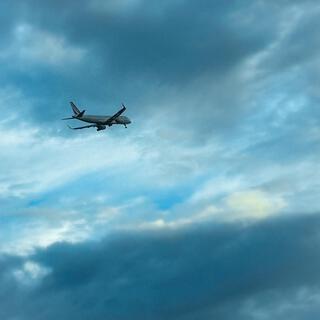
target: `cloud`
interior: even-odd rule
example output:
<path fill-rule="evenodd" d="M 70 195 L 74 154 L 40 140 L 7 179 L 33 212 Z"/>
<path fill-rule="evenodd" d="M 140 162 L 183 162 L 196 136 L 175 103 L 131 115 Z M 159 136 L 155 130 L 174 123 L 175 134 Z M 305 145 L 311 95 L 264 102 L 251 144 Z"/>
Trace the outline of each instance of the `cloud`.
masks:
<path fill-rule="evenodd" d="M 82 175 L 86 175 L 103 167 L 123 166 L 125 162 L 134 160 L 138 155 L 136 150 L 125 143 L 122 150 L 119 143 L 117 143 L 117 152 L 113 147 L 114 142 L 109 140 L 109 145 L 105 145 L 105 138 L 92 135 L 84 140 L 78 137 L 67 140 L 60 138 L 51 137 L 44 132 L 28 126 L 21 126 L 16 128 L 0 127 L 2 138 L 0 145 L 8 150 L 2 157 L 2 167 L 4 171 L 0 184 L 2 191 L 2 197 L 13 196 L 24 196 L 38 192 L 44 192 L 51 188 L 62 185 L 71 180 Z M 106 152 L 104 154 L 95 152 L 101 142 L 105 146 L 99 150 Z M 90 158 L 86 157 L 87 152 L 92 154 Z M 117 166 L 119 158 L 122 162 L 121 165 Z M 83 152 L 85 144 L 86 146 L 86 153 Z M 122 157 L 125 150 L 126 158 Z M 114 150 L 112 153 L 109 152 L 110 148 Z M 22 156 L 17 158 L 18 153 Z"/>
<path fill-rule="evenodd" d="M 73 244 L 59 243 L 32 255 L 32 266 L 40 265 L 50 272 L 42 273 L 38 284 L 26 293 L 19 287 L 15 287 L 13 297 L 19 297 L 16 309 L 10 309 L 10 299 L 4 299 L 2 311 L 4 318 L 17 317 L 24 319 L 39 319 L 45 316 L 48 320 L 56 318 L 64 319 L 74 317 L 85 319 L 93 318 L 100 319 L 105 317 L 127 319 L 140 319 L 144 317 L 155 319 L 206 319 L 211 316 L 220 319 L 228 319 L 235 316 L 239 319 L 257 319 L 274 315 L 291 316 L 301 319 L 318 311 L 319 284 L 317 278 L 320 261 L 317 247 L 319 222 L 319 215 L 269 220 L 247 226 L 232 224 L 210 224 L 187 227 L 180 230 L 142 231 L 110 235 L 102 241 Z M 31 262 L 23 262 L 22 269 L 32 274 L 39 267 L 26 268 Z M 0 277 L 3 285 L 12 286 L 15 278 L 11 279 L 9 285 Z"/>
<path fill-rule="evenodd" d="M 18 280 L 17 281 L 25 285 L 33 285 L 38 281 L 44 277 L 49 273 L 49 270 L 32 261 L 26 261 L 23 265 L 21 269 L 14 270 L 13 273 L 14 277 Z"/>
<path fill-rule="evenodd" d="M 60 125 L 52 119 L 60 119 L 64 114 L 67 101 L 75 98 L 94 112 L 104 113 L 112 108 L 105 105 L 115 105 L 124 100 L 133 112 L 135 124 L 141 126 L 149 118 L 153 119 L 153 127 L 181 128 L 186 139 L 193 142 L 210 138 L 214 135 L 229 140 L 230 136 L 239 135 L 251 130 L 257 134 L 273 130 L 276 139 L 288 123 L 298 123 L 305 118 L 300 116 L 308 103 L 302 88 L 307 89 L 305 63 L 301 64 L 298 71 L 288 73 L 282 68 L 276 68 L 276 64 L 282 65 L 287 53 L 296 46 L 309 48 L 312 55 L 314 46 L 301 43 L 298 30 L 312 15 L 312 0 L 303 6 L 297 2 L 264 2 L 255 3 L 244 1 L 235 6 L 219 1 L 213 2 L 204 0 L 196 3 L 192 1 L 166 1 L 156 6 L 146 1 L 127 1 L 117 2 L 116 9 L 113 1 L 100 6 L 99 0 L 89 4 L 82 1 L 75 10 L 73 1 L 67 4 L 60 1 L 51 1 L 39 6 L 37 11 L 31 10 L 28 5 L 17 11 L 19 23 L 11 29 L 13 33 L 23 25 L 34 31 L 36 37 L 40 30 L 44 38 L 55 39 L 55 50 L 62 51 L 57 57 L 68 62 L 54 68 L 54 72 L 44 72 L 43 68 L 33 68 L 32 75 L 18 73 L 8 70 L 4 81 L 17 84 L 27 97 L 33 98 L 29 121 L 56 128 Z M 297 100 L 302 101 L 301 110 L 293 120 L 282 121 L 276 128 L 268 125 L 278 121 L 286 106 Z M 61 71 L 70 63 L 66 52 L 79 52 L 85 52 L 86 59 L 69 59 L 78 61 L 77 65 L 61 75 Z M 280 92 L 283 98 L 273 108 L 269 103 L 278 98 Z M 312 61 L 299 50 L 299 61 Z M 298 126 L 293 132 L 288 132 L 288 138 L 300 130 Z M 264 18 L 266 12 L 270 12 L 268 22 Z M 311 43 L 315 37 L 313 33 L 307 41 Z M 40 87 L 43 97 L 36 95 Z M 179 134 L 176 130 L 172 130 L 172 135 Z M 316 109 L 307 116 L 317 113 Z M 50 58 L 50 53 L 42 55 Z M 55 129 L 50 134 L 58 134 Z M 17 1 L 16 8 L 21 8 Z"/>
<path fill-rule="evenodd" d="M 18 83 L 28 97 L 38 86 L 45 95 L 47 100 L 34 101 L 32 119 L 48 121 L 54 118 L 60 118 L 58 110 L 48 110 L 50 117 L 43 112 L 43 105 L 57 106 L 75 96 L 85 104 L 98 108 L 99 112 L 105 109 L 105 104 L 119 103 L 122 98 L 133 106 L 137 116 L 142 117 L 161 113 L 174 125 L 197 126 L 197 135 L 203 133 L 210 134 L 215 126 L 221 131 L 225 124 L 232 126 L 239 115 L 245 114 L 250 108 L 247 102 L 250 98 L 248 80 L 241 77 L 248 59 L 264 49 L 273 38 L 275 30 L 266 25 L 252 21 L 256 31 L 242 19 L 233 19 L 234 7 L 219 1 L 213 4 L 209 1 L 194 2 L 168 1 L 156 6 L 146 1 L 137 1 L 128 6 L 119 4 L 120 9 L 113 13 L 114 4 L 110 1 L 98 10 L 93 10 L 92 5 L 82 1 L 74 11 L 74 3 L 50 2 L 39 6 L 36 12 L 25 5 L 22 17 L 24 24 L 18 24 L 13 30 L 14 35 L 19 29 L 24 39 L 21 54 L 25 58 L 31 57 L 33 61 L 58 64 L 52 73 L 47 72 L 43 82 L 43 68 L 33 67 L 32 75 L 18 73 L 8 70 L 6 80 Z M 73 61 L 79 62 L 75 68 L 68 68 L 68 73 L 61 76 L 61 71 Z M 240 16 L 247 15 L 249 11 L 237 6 Z M 81 59 L 84 51 L 87 59 Z M 211 10 L 215 18 L 208 14 Z M 64 100 L 58 97 L 64 94 Z M 230 90 L 237 94 L 230 95 Z"/>
<path fill-rule="evenodd" d="M 283 199 L 279 198 L 280 197 L 274 198 L 270 197 L 269 195 L 259 190 L 252 190 L 248 191 L 237 192 L 232 194 L 227 197 L 226 202 L 228 209 L 235 212 L 235 218 L 243 217 L 260 218 L 264 218 L 279 211 L 285 207 L 285 203 Z"/>
<path fill-rule="evenodd" d="M 0 250 L 1 254 L 7 254 L 21 256 L 27 256 L 34 252 L 38 248 L 45 248 L 55 243 L 63 241 L 70 243 L 74 243 L 83 241 L 91 236 L 93 232 L 92 227 L 87 225 L 87 221 L 82 218 L 76 218 L 66 211 L 62 214 L 56 213 L 56 218 L 51 217 L 45 210 L 37 214 L 30 211 L 24 215 L 29 215 L 25 220 L 23 224 L 17 222 L 22 215 L 15 216 L 11 217 L 10 221 L 2 226 L 2 228 L 7 227 L 7 229 L 2 231 Z M 30 234 L 30 230 L 34 231 Z M 25 276 L 23 272 L 21 276 Z M 19 229 L 19 232 L 14 232 Z"/>
<path fill-rule="evenodd" d="M 85 50 L 78 48 L 74 48 L 68 45 L 63 37 L 54 35 L 44 31 L 38 30 L 27 24 L 21 24 L 16 27 L 14 31 L 14 40 L 11 46 L 4 52 L 2 52 L 1 56 L 7 58 L 9 55 L 11 59 L 14 58 L 23 65 L 28 63 L 49 65 L 58 66 L 66 65 L 79 62 L 85 56 Z"/>
<path fill-rule="evenodd" d="M 314 319 L 319 312 L 319 290 L 316 273 L 319 264 L 316 250 L 318 218 L 309 214 L 319 212 L 319 110 L 317 41 L 318 35 L 318 1 L 240 1 L 236 3 L 204 0 L 196 1 L 167 0 L 157 3 L 145 0 L 95 1 L 4 1 L 0 5 L 0 67 L 0 145 L 1 149 L 0 204 L 1 208 L 0 241 L 0 281 L 1 319 L 22 318 L 42 319 L 71 318 L 98 319 L 103 315 L 113 319 L 140 318 L 209 319 L 262 319 L 271 318 Z M 68 130 L 60 120 L 69 113 L 69 100 L 74 100 L 91 114 L 112 114 L 122 101 L 128 106 L 127 114 L 133 121 L 127 130 L 118 127 L 104 132 Z"/>

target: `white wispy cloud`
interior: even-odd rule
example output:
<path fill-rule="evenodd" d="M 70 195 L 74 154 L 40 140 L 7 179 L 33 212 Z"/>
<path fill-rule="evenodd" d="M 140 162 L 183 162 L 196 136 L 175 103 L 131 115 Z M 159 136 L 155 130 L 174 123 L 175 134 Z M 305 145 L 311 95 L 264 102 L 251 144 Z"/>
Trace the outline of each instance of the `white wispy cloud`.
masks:
<path fill-rule="evenodd" d="M 47 275 L 50 271 L 49 269 L 41 265 L 40 264 L 30 260 L 27 260 L 22 266 L 21 268 L 12 270 L 12 273 L 17 282 L 25 286 L 31 286 L 35 285 L 40 282 L 43 277 Z"/>
<path fill-rule="evenodd" d="M 86 55 L 86 50 L 71 44 L 61 35 L 54 34 L 44 30 L 39 29 L 29 24 L 18 24 L 14 31 L 14 35 L 10 44 L 7 48 L 0 53 L 0 59 L 14 59 L 16 63 L 21 67 L 26 64 L 46 65 L 56 67 L 64 67 L 70 64 L 75 64 L 80 62 Z"/>

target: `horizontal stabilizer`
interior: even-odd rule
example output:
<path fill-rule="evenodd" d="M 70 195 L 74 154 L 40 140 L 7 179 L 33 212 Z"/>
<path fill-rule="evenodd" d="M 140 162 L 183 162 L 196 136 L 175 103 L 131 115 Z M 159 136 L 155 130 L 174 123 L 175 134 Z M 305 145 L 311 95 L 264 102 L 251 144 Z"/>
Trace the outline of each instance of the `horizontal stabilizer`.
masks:
<path fill-rule="evenodd" d="M 82 117 L 85 112 L 85 110 L 81 111 L 76 117 L 78 118 Z"/>

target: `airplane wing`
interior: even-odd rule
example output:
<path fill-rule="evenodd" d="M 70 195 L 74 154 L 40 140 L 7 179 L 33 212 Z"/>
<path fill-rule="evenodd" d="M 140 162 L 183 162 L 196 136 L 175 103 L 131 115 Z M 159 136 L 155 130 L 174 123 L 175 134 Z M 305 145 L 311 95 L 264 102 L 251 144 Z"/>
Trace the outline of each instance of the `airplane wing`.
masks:
<path fill-rule="evenodd" d="M 116 113 L 109 118 L 105 123 L 107 125 L 112 124 L 113 121 L 123 113 L 126 109 L 126 108 L 122 103 L 122 108 Z"/>
<path fill-rule="evenodd" d="M 83 129 L 86 128 L 97 127 L 97 125 L 93 124 L 95 125 L 88 125 L 80 127 L 71 127 L 68 125 L 69 128 L 73 130 Z"/>

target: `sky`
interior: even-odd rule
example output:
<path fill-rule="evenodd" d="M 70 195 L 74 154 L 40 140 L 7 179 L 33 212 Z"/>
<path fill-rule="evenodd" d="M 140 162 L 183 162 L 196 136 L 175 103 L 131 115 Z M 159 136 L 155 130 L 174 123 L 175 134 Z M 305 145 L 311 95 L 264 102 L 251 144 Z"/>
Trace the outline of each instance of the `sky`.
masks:
<path fill-rule="evenodd" d="M 0 8 L 0 318 L 4 320 L 76 319 L 85 320 L 169 319 L 182 320 L 267 320 L 272 319 L 315 320 L 320 313 L 320 92 L 319 22 L 320 4 L 315 0 L 245 0 L 233 1 L 211 0 L 79 0 L 75 1 L 49 0 L 1 0 Z M 98 132 L 93 129 L 71 131 L 61 119 L 71 114 L 69 100 L 89 114 L 114 114 L 124 102 L 131 122 L 127 129 L 117 125 Z M 82 125 L 75 120 L 69 120 L 70 126 Z"/>

